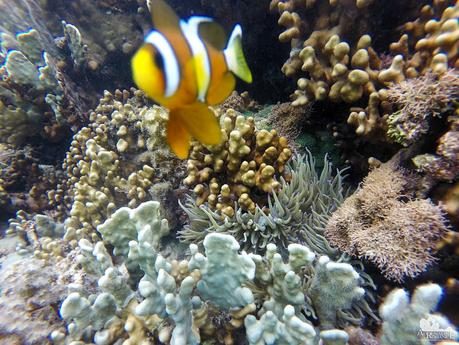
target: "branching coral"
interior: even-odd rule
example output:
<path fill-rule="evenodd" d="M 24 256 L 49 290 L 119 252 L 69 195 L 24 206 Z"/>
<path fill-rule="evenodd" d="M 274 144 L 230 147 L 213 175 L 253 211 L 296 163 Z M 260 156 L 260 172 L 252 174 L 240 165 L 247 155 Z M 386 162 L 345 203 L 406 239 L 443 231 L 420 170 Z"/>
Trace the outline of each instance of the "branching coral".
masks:
<path fill-rule="evenodd" d="M 411 82 L 409 78 L 414 78 L 431 73 L 435 74 L 437 78 L 447 71 L 449 67 L 457 68 L 457 60 L 458 54 L 457 45 L 459 40 L 457 19 L 459 11 L 458 4 L 453 1 L 434 1 L 432 6 L 427 4 L 421 8 L 419 18 L 413 22 L 406 23 L 403 27 L 404 32 L 398 41 L 389 46 L 391 53 L 396 54 L 389 68 L 380 70 L 377 76 L 380 85 L 379 92 L 374 92 L 370 94 L 368 106 L 364 109 L 360 108 L 352 109 L 347 122 L 357 127 L 355 133 L 369 137 L 382 128 L 386 132 L 386 121 L 389 121 L 389 130 L 387 134 L 403 144 L 406 143 L 404 136 L 410 141 L 410 133 L 417 130 L 421 133 L 425 133 L 427 125 L 418 118 L 418 122 L 410 117 L 403 117 L 403 113 L 396 112 L 388 118 L 392 111 L 389 101 L 397 101 L 397 99 L 390 99 L 388 95 L 395 96 L 393 92 L 387 92 L 386 87 L 406 81 L 407 85 L 414 82 L 414 86 L 424 82 L 428 83 L 429 76 Z M 434 93 L 441 98 L 436 100 L 441 103 L 443 97 L 438 93 Z M 428 112 L 436 111 L 441 104 L 436 104 L 435 109 Z M 392 90 L 396 92 L 397 86 L 391 86 Z M 429 96 L 425 98 L 432 100 Z"/>
<path fill-rule="evenodd" d="M 189 216 L 190 221 L 179 234 L 183 241 L 195 243 L 201 243 L 206 235 L 213 232 L 230 234 L 236 238 L 243 247 L 252 251 L 263 251 L 269 242 L 278 244 L 281 248 L 285 248 L 291 243 L 304 242 L 317 253 L 335 257 L 336 251 L 329 246 L 322 233 L 329 216 L 339 206 L 346 196 L 346 192 L 343 186 L 343 173 L 339 170 L 334 177 L 331 163 L 325 157 L 323 170 L 320 174 L 316 171 L 314 157 L 309 153 L 305 156 L 295 156 L 288 166 L 289 181 L 281 178 L 279 191 L 270 197 L 266 211 L 257 206 L 254 213 L 246 212 L 240 208 L 236 208 L 234 217 L 224 217 L 205 204 L 200 206 L 190 197 L 182 207 Z"/>
<path fill-rule="evenodd" d="M 4 57 L 0 59 L 0 71 L 2 78 L 0 85 L 0 105 L 3 114 L 0 118 L 0 140 L 14 144 L 22 144 L 28 137 L 40 135 L 48 140 L 53 142 L 60 141 L 64 136 L 65 131 L 61 128 L 68 126 L 76 131 L 85 119 L 85 112 L 95 99 L 94 95 L 90 95 L 91 85 L 84 91 L 72 81 L 68 74 L 73 69 L 69 65 L 66 71 L 63 67 L 63 61 L 67 58 L 65 52 L 68 48 L 72 57 L 75 51 L 82 50 L 84 46 L 81 40 L 76 39 L 79 35 L 78 29 L 71 24 L 63 23 L 63 30 L 67 38 L 59 48 L 47 39 L 48 32 L 40 32 L 34 29 L 14 35 L 2 31 L 1 38 L 1 50 Z M 80 52 L 74 59 L 81 60 L 85 58 Z M 71 65 L 76 69 L 76 62 Z"/>
<path fill-rule="evenodd" d="M 285 167 L 292 154 L 288 147 L 286 138 L 278 136 L 277 131 L 256 130 L 253 118 L 247 118 L 231 109 L 220 116 L 223 140 L 222 144 L 212 147 L 205 147 L 197 142 L 193 145 L 187 165 L 188 175 L 184 181 L 186 185 L 193 187 L 197 197 L 196 203 L 198 206 L 206 202 L 212 210 L 216 210 L 232 218 L 235 214 L 234 205 L 252 213 L 255 212 L 259 199 L 266 199 L 266 195 L 278 191 L 280 186 L 276 178 L 283 176 Z"/>
<path fill-rule="evenodd" d="M 274 244 L 270 244 L 265 257 L 239 251 L 239 245 L 232 235 L 209 233 L 204 240 L 204 253 L 200 253 L 198 246 L 190 245 L 191 258 L 179 262 L 163 257 L 159 252 L 161 238 L 168 233 L 167 221 L 159 216 L 160 205 L 156 202 L 145 202 L 135 209 L 121 208 L 99 228 L 106 243 L 100 242 L 93 244 L 85 239 L 80 240 L 77 260 L 87 274 L 98 280 L 96 292 L 90 296 L 83 286 L 73 285 L 61 307 L 61 314 L 68 324 L 68 335 L 58 332 L 53 333 L 56 344 L 80 340 L 101 344 L 112 341 L 117 337 L 129 337 L 129 341 L 153 341 L 158 338 L 163 343 L 178 344 L 194 344 L 217 337 L 226 344 L 234 343 L 233 332 L 245 324 L 248 338 L 256 337 L 255 329 L 268 320 L 279 320 L 278 331 L 285 328 L 290 334 L 283 333 L 276 335 L 288 342 L 308 333 L 313 338 L 317 331 L 302 313 L 303 308 L 310 317 L 317 317 L 323 330 L 363 320 L 363 311 L 371 313 L 364 299 L 364 280 L 350 264 L 332 262 L 326 255 L 315 261 L 315 255 L 308 247 L 295 244 L 290 245 L 288 262 L 284 263 Z M 111 256 L 107 250 L 106 244 L 114 246 L 119 256 Z M 252 317 L 257 305 L 261 306 L 259 313 L 261 322 Z M 133 279 L 137 270 L 144 276 L 137 284 Z M 129 244 L 119 239 L 134 238 Z M 343 292 L 336 289 L 337 285 L 345 287 Z M 114 230 L 120 231 L 120 236 L 114 236 Z M 264 332 L 277 331 L 264 328 Z M 132 335 L 130 329 L 138 329 Z"/>
<path fill-rule="evenodd" d="M 376 264 L 387 278 L 401 282 L 406 277 L 413 277 L 424 271 L 431 264 L 436 260 L 432 255 L 435 251 L 436 243 L 446 233 L 447 229 L 442 211 L 428 200 L 416 199 L 409 194 L 410 177 L 401 170 L 397 169 L 394 162 L 389 162 L 371 171 L 364 181 L 362 187 L 349 197 L 331 217 L 325 230 L 325 235 L 332 245 L 349 254 L 368 259 Z"/>
<path fill-rule="evenodd" d="M 154 182 L 159 182 L 162 177 L 169 175 L 173 170 L 176 174 L 180 171 L 180 162 L 173 157 L 165 141 L 165 123 L 168 117 L 167 112 L 158 106 L 151 106 L 140 91 L 132 90 L 131 93 L 127 91 L 116 91 L 114 95 L 107 92 L 97 108 L 90 115 L 91 125 L 82 129 L 75 135 L 63 165 L 67 178 L 56 190 L 49 193 L 50 199 L 57 205 L 65 204 L 70 210 L 70 217 L 66 222 L 67 233 L 65 239 L 70 240 L 86 237 L 97 241 L 96 227 L 100 224 L 121 205 L 129 204 L 133 206 L 144 200 L 165 198 L 168 192 L 172 187 L 170 183 L 176 183 L 173 178 L 165 188 L 153 188 Z M 65 214 L 65 209 L 60 210 Z M 181 177 L 177 175 L 177 181 Z"/>

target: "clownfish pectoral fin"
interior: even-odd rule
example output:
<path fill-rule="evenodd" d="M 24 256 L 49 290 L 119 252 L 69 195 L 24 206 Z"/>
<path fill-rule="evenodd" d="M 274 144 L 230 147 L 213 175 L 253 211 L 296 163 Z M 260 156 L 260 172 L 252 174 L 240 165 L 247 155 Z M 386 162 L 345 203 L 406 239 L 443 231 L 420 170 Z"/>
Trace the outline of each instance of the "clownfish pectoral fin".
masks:
<path fill-rule="evenodd" d="M 152 17 L 153 24 L 155 28 L 159 30 L 163 30 L 166 28 L 179 28 L 179 23 L 180 19 L 171 7 L 163 0 L 147 0 L 147 5 Z"/>
<path fill-rule="evenodd" d="M 245 82 L 250 83 L 252 82 L 252 75 L 245 58 L 242 48 L 242 30 L 240 25 L 236 25 L 229 39 L 227 47 L 224 51 L 224 55 L 228 66 L 228 69 Z"/>
<path fill-rule="evenodd" d="M 235 78 L 232 74 L 228 72 L 220 79 L 216 85 L 211 85 L 208 91 L 206 100 L 208 104 L 212 105 L 216 105 L 221 103 L 225 101 L 234 89 L 236 84 Z"/>
<path fill-rule="evenodd" d="M 169 114 L 169 119 L 167 125 L 167 140 L 169 145 L 178 158 L 183 159 L 187 158 L 189 153 L 190 146 L 191 136 L 185 127 L 182 121 L 182 117 L 178 113 L 179 110 L 171 110 Z"/>
<path fill-rule="evenodd" d="M 219 51 L 222 51 L 225 47 L 227 36 L 225 31 L 222 26 L 217 23 L 213 21 L 201 21 L 199 24 L 199 30 L 198 28 L 199 35 L 203 41 L 209 44 Z"/>
<path fill-rule="evenodd" d="M 221 129 L 217 118 L 213 111 L 211 111 L 207 105 L 203 103 L 194 103 L 196 104 L 182 108 L 177 111 L 185 128 L 191 135 L 194 138 L 205 145 L 218 145 L 221 141 Z"/>

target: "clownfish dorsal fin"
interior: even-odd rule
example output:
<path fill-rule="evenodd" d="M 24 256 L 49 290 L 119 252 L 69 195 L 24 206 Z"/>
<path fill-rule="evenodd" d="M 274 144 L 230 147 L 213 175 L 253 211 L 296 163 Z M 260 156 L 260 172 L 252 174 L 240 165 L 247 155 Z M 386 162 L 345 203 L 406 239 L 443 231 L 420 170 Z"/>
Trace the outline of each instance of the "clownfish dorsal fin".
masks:
<path fill-rule="evenodd" d="M 242 30 L 240 25 L 236 25 L 229 39 L 227 47 L 224 51 L 225 60 L 228 66 L 228 69 L 245 82 L 250 83 L 252 82 L 252 75 L 245 58 L 242 48 Z"/>
<path fill-rule="evenodd" d="M 225 31 L 222 26 L 217 23 L 213 21 L 203 21 L 199 23 L 198 33 L 202 40 L 221 52 L 225 48 L 226 44 L 227 36 Z"/>
<path fill-rule="evenodd" d="M 147 5 L 152 17 L 153 26 L 160 31 L 169 28 L 179 29 L 179 23 L 180 19 L 175 12 L 165 1 L 161 0 L 147 0 Z"/>

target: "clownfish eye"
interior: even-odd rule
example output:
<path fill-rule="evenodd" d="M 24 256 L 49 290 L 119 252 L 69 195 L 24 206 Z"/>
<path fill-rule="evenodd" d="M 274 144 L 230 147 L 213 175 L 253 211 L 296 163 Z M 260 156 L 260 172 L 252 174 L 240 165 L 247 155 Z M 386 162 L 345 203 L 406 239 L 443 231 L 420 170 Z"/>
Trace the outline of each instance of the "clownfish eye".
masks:
<path fill-rule="evenodd" d="M 157 67 L 159 69 L 162 71 L 164 70 L 164 61 L 162 55 L 158 52 L 156 52 L 153 57 L 154 63 Z"/>

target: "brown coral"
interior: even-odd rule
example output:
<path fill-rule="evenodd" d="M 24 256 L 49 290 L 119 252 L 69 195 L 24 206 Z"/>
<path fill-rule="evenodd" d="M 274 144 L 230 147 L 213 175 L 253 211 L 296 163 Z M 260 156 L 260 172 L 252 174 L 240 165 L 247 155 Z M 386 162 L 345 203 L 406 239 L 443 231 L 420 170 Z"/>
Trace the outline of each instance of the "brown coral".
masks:
<path fill-rule="evenodd" d="M 411 197 L 408 190 L 410 178 L 403 171 L 396 168 L 395 163 L 389 162 L 370 172 L 359 189 L 343 203 L 341 207 L 333 214 L 327 225 L 325 233 L 331 244 L 348 254 L 368 259 L 377 265 L 388 279 L 401 281 L 406 277 L 413 277 L 424 271 L 426 267 L 435 261 L 433 255 L 437 243 L 447 231 L 444 218 L 441 209 L 427 200 L 417 199 Z"/>
<path fill-rule="evenodd" d="M 424 134 L 428 132 L 430 120 L 434 117 L 439 117 L 452 108 L 452 104 L 453 100 L 459 98 L 459 75 L 457 69 L 448 69 L 446 72 L 440 75 L 432 73 L 428 73 L 422 76 L 408 79 L 399 83 L 393 84 L 387 89 L 388 100 L 395 105 L 398 110 L 389 116 L 387 121 L 389 125 L 388 134 L 393 140 L 406 146 L 416 141 Z"/>
<path fill-rule="evenodd" d="M 256 130 L 253 117 L 246 118 L 241 114 L 230 108 L 220 118 L 223 140 L 222 144 L 212 147 L 206 147 L 197 143 L 193 144 L 190 156 L 187 165 L 188 175 L 184 181 L 186 185 L 193 187 L 197 197 L 197 205 L 207 202 L 212 209 L 216 209 L 229 216 L 234 215 L 234 206 L 236 202 L 245 210 L 254 212 L 258 198 L 266 199 L 267 194 L 278 190 L 280 185 L 276 178 L 283 175 L 285 166 L 292 154 L 287 144 L 287 139 L 278 135 L 275 130 Z"/>

